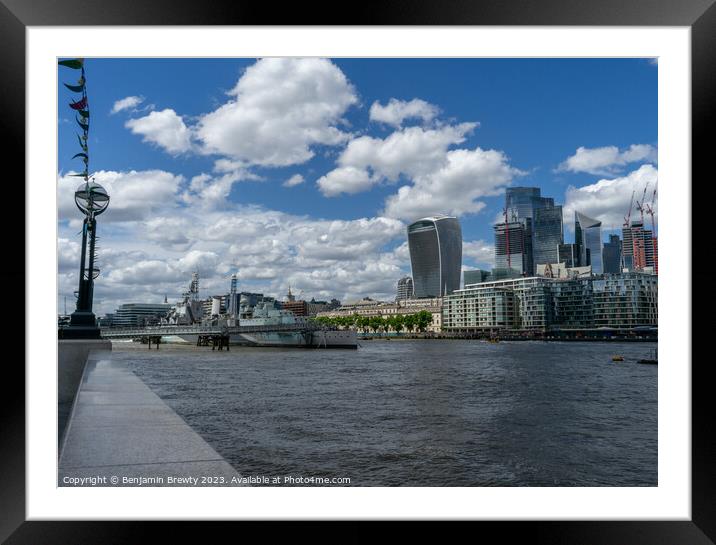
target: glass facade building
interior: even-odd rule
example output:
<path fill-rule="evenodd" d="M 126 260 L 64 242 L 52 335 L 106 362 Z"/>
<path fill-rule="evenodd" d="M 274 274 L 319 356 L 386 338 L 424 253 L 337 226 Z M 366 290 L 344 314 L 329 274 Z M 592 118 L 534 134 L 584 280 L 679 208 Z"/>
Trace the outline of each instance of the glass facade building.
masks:
<path fill-rule="evenodd" d="M 475 284 L 484 282 L 489 280 L 492 276 L 490 271 L 477 269 L 475 270 L 467 270 L 463 272 L 463 285 L 466 286 L 470 284 Z"/>
<path fill-rule="evenodd" d="M 575 240 L 580 249 L 580 260 L 583 267 L 591 265 L 593 274 L 600 274 L 604 272 L 603 266 L 602 249 L 602 239 L 601 222 L 591 218 L 579 212 L 575 212 Z"/>
<path fill-rule="evenodd" d="M 394 300 L 399 301 L 409 299 L 413 297 L 413 282 L 411 277 L 407 276 L 400 279 L 397 284 L 396 299 Z"/>
<path fill-rule="evenodd" d="M 523 331 L 585 330 L 602 328 L 621 329 L 658 326 L 658 280 L 656 275 L 643 273 L 601 274 L 590 278 L 558 279 L 536 277 L 487 282 L 462 289 L 443 299 L 443 330 L 469 333 L 490 330 L 509 329 Z"/>
<path fill-rule="evenodd" d="M 508 219 L 512 220 L 513 216 L 516 220 L 534 218 L 536 209 L 555 206 L 553 198 L 541 197 L 541 192 L 540 188 L 534 187 L 508 187 L 506 190 L 506 206 L 508 213 Z"/>
<path fill-rule="evenodd" d="M 554 206 L 554 199 L 550 197 L 542 197 L 540 188 L 534 187 L 512 187 L 506 189 L 505 202 L 509 222 L 522 222 L 525 227 L 525 251 L 527 262 L 523 271 L 528 274 L 534 274 L 537 264 L 557 263 L 559 245 L 563 242 L 562 206 Z"/>
<path fill-rule="evenodd" d="M 550 206 L 548 207 L 537 208 L 534 212 L 533 227 L 533 256 L 535 268 L 540 264 L 550 264 L 559 262 L 559 247 L 563 242 L 563 227 L 562 206 Z"/>
<path fill-rule="evenodd" d="M 495 270 L 513 271 L 515 275 L 527 274 L 531 274 L 531 245 L 530 234 L 527 228 L 526 220 L 507 223 L 502 223 L 494 225 L 495 235 Z"/>
<path fill-rule="evenodd" d="M 560 244 L 558 254 L 558 263 L 564 263 L 567 268 L 579 267 L 582 266 L 580 260 L 580 248 L 578 244 L 570 243 L 572 244 Z"/>
<path fill-rule="evenodd" d="M 622 244 L 618 235 L 609 235 L 609 242 L 605 243 L 603 247 L 603 259 L 604 273 L 616 274 L 621 272 L 622 255 Z"/>
<path fill-rule="evenodd" d="M 448 216 L 435 216 L 421 219 L 408 226 L 407 230 L 413 282 L 413 292 L 415 298 L 439 297 L 452 292 L 460 288 L 462 257 L 462 236 L 460 224 L 456 217 Z"/>

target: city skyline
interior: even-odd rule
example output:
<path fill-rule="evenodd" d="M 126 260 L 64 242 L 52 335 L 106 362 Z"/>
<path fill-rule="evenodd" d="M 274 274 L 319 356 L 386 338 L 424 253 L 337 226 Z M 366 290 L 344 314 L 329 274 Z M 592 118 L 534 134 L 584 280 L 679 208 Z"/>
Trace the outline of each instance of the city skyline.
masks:
<path fill-rule="evenodd" d="M 564 208 L 565 242 L 574 236 L 569 219 L 576 210 L 603 222 L 604 237 L 619 232 L 632 190 L 641 191 L 647 182 L 656 188 L 656 66 L 645 59 L 524 60 L 512 59 L 335 59 L 197 59 L 87 60 L 89 99 L 93 109 L 93 169 L 112 196 L 112 204 L 100 226 L 102 274 L 96 282 L 95 308 L 99 314 L 112 311 L 122 302 L 158 302 L 180 296 L 194 270 L 200 271 L 206 296 L 226 292 L 232 272 L 238 274 L 239 289 L 281 296 L 289 284 L 319 299 L 394 298 L 396 280 L 411 273 L 405 229 L 412 220 L 439 213 L 457 214 L 463 227 L 463 269 L 493 267 L 493 230 L 508 186 L 537 186 Z M 78 180 L 67 175 L 80 169 L 72 160 L 73 128 L 65 118 L 67 91 L 58 89 L 59 123 L 59 309 L 76 288 L 78 217 L 70 198 Z M 579 123 L 568 115 L 569 111 L 580 111 Z M 607 85 L 616 78 L 625 88 Z M 552 139 L 538 138 L 544 130 Z"/>

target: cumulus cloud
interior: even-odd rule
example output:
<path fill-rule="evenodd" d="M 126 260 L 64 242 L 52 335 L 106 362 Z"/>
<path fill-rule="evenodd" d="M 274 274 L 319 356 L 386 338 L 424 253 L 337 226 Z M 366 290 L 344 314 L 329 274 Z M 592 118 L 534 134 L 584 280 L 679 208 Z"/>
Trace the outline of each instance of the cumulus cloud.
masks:
<path fill-rule="evenodd" d="M 131 109 L 129 110 L 133 110 L 140 104 L 144 101 L 144 97 L 138 96 L 129 96 L 122 99 L 115 101 L 111 110 L 109 114 L 115 114 L 121 111 Z"/>
<path fill-rule="evenodd" d="M 161 111 L 154 111 L 144 117 L 128 120 L 125 125 L 132 133 L 142 135 L 145 142 L 150 142 L 159 146 L 169 153 L 176 155 L 190 151 L 192 147 L 190 130 L 185 124 L 182 118 L 173 109 L 165 109 Z"/>
<path fill-rule="evenodd" d="M 365 191 L 369 189 L 381 179 L 376 176 L 371 176 L 366 169 L 348 166 L 346 167 L 340 167 L 331 171 L 317 180 L 317 185 L 324 196 L 329 197 L 340 195 L 342 193 L 349 194 L 353 194 Z"/>
<path fill-rule="evenodd" d="M 480 266 L 486 269 L 491 269 L 494 265 L 494 245 L 483 240 L 477 240 L 475 241 L 463 241 L 463 256 L 473 260 L 476 266 Z"/>
<path fill-rule="evenodd" d="M 647 144 L 635 144 L 622 152 L 615 146 L 609 146 L 597 148 L 591 148 L 579 147 L 575 153 L 558 166 L 557 171 L 582 172 L 598 175 L 613 175 L 621 172 L 628 163 L 640 162 L 647 163 L 657 163 L 657 149 Z"/>
<path fill-rule="evenodd" d="M 449 146 L 463 142 L 468 134 L 476 127 L 477 123 L 463 123 L 458 125 L 446 126 L 435 129 L 426 129 L 419 127 L 410 127 L 394 132 L 384 139 L 364 136 L 351 140 L 337 160 L 338 167 L 318 180 L 317 184 L 324 196 L 333 196 L 343 193 L 354 193 L 367 190 L 381 181 L 396 182 L 401 174 L 412 177 L 432 172 L 444 165 Z"/>
<path fill-rule="evenodd" d="M 652 192 L 657 187 L 658 179 L 658 170 L 652 165 L 646 164 L 622 177 L 610 179 L 602 179 L 593 184 L 578 188 L 571 186 L 566 191 L 563 212 L 565 223 L 569 229 L 573 231 L 574 212 L 578 211 L 601 221 L 604 229 L 621 229 L 632 196 L 632 192 L 636 192 L 635 201 L 641 199 L 645 186 L 649 184 L 646 201 L 650 204 Z M 634 208 L 632 217 L 635 218 L 637 213 Z"/>
<path fill-rule="evenodd" d="M 294 174 L 294 175 L 287 179 L 282 185 L 285 187 L 293 187 L 301 184 L 305 181 L 303 176 L 300 174 Z"/>
<path fill-rule="evenodd" d="M 284 166 L 303 163 L 313 157 L 312 145 L 336 145 L 344 143 L 351 136 L 338 128 L 347 109 L 358 102 L 356 91 L 341 70 L 327 59 L 305 58 L 270 58 L 260 60 L 246 70 L 234 88 L 228 94 L 232 99 L 214 111 L 201 117 L 196 128 L 196 135 L 205 153 L 218 154 L 264 166 Z"/>
<path fill-rule="evenodd" d="M 484 150 L 478 147 L 473 150 L 461 149 L 451 151 L 446 154 L 446 164 L 434 171 L 414 177 L 413 184 L 400 187 L 397 193 L 388 197 L 385 206 L 384 215 L 403 219 L 409 222 L 421 217 L 437 213 L 459 215 L 479 212 L 485 205 L 480 198 L 499 194 L 514 178 L 525 173 L 508 164 L 508 158 L 504 153 L 494 150 Z"/>
<path fill-rule="evenodd" d="M 122 172 L 110 171 L 99 171 L 92 177 L 107 190 L 110 196 L 110 204 L 106 212 L 101 216 L 103 223 L 143 220 L 160 211 L 171 209 L 177 206 L 177 198 L 180 188 L 185 181 L 184 177 L 160 170 Z M 58 213 L 60 221 L 71 221 L 81 215 L 74 204 L 74 191 L 83 183 L 81 179 L 67 174 L 58 178 Z"/>
<path fill-rule="evenodd" d="M 417 98 L 410 101 L 405 101 L 391 98 L 389 102 L 384 106 L 377 101 L 372 104 L 369 113 L 370 120 L 390 125 L 397 128 L 401 126 L 406 119 L 420 119 L 425 122 L 430 122 L 438 115 L 439 109 L 435 106 L 423 100 Z"/>
<path fill-rule="evenodd" d="M 396 281 L 409 270 L 405 240 L 405 224 L 395 218 L 369 217 L 352 220 L 325 220 L 293 215 L 260 207 L 232 205 L 221 209 L 184 208 L 177 215 L 174 203 L 145 216 L 126 216 L 122 222 L 115 220 L 101 228 L 102 242 L 99 256 L 102 270 L 96 285 L 95 300 L 97 313 L 111 312 L 122 302 L 161 302 L 166 292 L 170 301 L 176 300 L 187 287 L 193 270 L 200 271 L 201 297 L 228 292 L 230 274 L 238 273 L 240 288 L 282 297 L 289 282 L 296 292 L 303 290 L 306 297 L 356 299 L 366 296 L 393 299 Z M 63 269 L 60 275 L 60 304 L 64 295 L 70 297 L 75 289 L 79 238 L 76 231 L 61 223 L 58 249 Z M 136 251 L 138 239 L 142 241 L 141 251 Z M 396 242 L 403 243 L 393 250 Z"/>

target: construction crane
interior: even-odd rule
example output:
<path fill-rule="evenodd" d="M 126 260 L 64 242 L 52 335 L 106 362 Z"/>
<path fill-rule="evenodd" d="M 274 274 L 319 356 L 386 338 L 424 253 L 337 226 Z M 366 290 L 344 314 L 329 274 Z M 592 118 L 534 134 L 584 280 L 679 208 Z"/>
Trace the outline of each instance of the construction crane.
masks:
<path fill-rule="evenodd" d="M 636 206 L 637 210 L 640 212 L 641 216 L 642 225 L 643 225 L 644 219 L 644 214 L 645 210 L 644 203 L 647 191 L 649 185 L 648 181 L 645 186 L 643 194 L 642 199 L 641 201 L 637 201 Z"/>
<path fill-rule="evenodd" d="M 503 208 L 503 213 L 505 220 L 505 227 L 506 247 L 507 261 L 508 269 L 511 269 L 510 247 L 509 242 L 509 226 L 507 214 L 507 207 Z"/>
<path fill-rule="evenodd" d="M 624 218 L 624 222 L 623 226 L 628 229 L 630 225 L 630 221 L 631 211 L 632 211 L 635 192 L 635 190 L 633 190 L 627 215 Z"/>
<path fill-rule="evenodd" d="M 654 207 L 657 190 L 655 189 L 652 195 L 652 199 L 651 203 L 646 205 L 645 208 L 646 213 L 651 216 L 651 220 L 652 232 L 651 238 L 654 260 L 654 272 L 658 275 L 658 252 L 655 222 Z"/>

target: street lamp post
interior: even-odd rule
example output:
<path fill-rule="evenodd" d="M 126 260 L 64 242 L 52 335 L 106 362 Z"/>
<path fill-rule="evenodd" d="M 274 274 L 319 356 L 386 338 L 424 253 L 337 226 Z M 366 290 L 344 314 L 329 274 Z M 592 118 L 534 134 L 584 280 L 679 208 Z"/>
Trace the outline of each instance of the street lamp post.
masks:
<path fill-rule="evenodd" d="M 100 185 L 94 182 L 87 181 L 77 188 L 74 196 L 76 205 L 85 216 L 83 223 L 80 271 L 76 310 L 72 313 L 69 326 L 59 329 L 59 338 L 70 339 L 93 339 L 100 338 L 100 330 L 96 323 L 96 319 L 92 310 L 93 300 L 93 281 L 100 274 L 95 265 L 96 251 L 96 236 L 97 226 L 96 217 L 106 210 L 110 199 L 106 190 Z"/>

